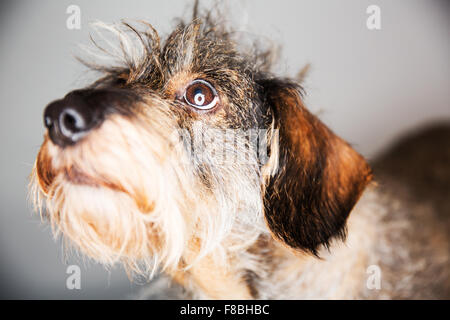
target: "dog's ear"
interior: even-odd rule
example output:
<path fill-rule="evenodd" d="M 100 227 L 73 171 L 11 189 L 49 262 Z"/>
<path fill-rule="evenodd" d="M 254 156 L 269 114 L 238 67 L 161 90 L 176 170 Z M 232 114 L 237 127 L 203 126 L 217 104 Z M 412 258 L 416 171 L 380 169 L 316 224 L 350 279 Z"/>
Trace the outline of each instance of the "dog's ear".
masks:
<path fill-rule="evenodd" d="M 261 87 L 266 111 L 272 115 L 275 127 L 278 131 L 278 145 L 270 151 L 277 153 L 278 159 L 278 170 L 270 177 L 265 186 L 264 203 L 266 220 L 274 237 L 291 247 L 316 254 L 320 245 L 328 246 L 332 238 L 345 238 L 347 217 L 372 177 L 371 170 L 365 159 L 334 133 L 304 107 L 301 98 L 301 88 L 292 82 L 274 79 L 257 81 Z"/>

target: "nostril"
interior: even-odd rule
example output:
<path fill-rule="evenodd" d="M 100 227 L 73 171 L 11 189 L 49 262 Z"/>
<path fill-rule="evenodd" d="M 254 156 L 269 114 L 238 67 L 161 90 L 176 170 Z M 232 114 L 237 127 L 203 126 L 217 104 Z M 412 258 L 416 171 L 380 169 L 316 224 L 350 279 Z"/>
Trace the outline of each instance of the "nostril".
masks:
<path fill-rule="evenodd" d="M 64 126 L 70 129 L 70 130 L 74 129 L 75 131 L 76 127 L 76 123 L 77 121 L 76 119 L 72 114 L 68 113 L 63 113 L 63 118 Z"/>
<path fill-rule="evenodd" d="M 75 142 L 84 135 L 85 131 L 88 129 L 87 126 L 86 121 L 80 113 L 74 109 L 66 108 L 61 113 L 59 117 L 59 125 L 62 135 L 66 137 Z"/>
<path fill-rule="evenodd" d="M 60 117 L 61 127 L 63 127 L 68 130 L 72 132 L 77 132 L 85 130 L 86 125 L 85 120 L 78 112 L 73 109 L 66 109 L 61 113 Z"/>
<path fill-rule="evenodd" d="M 50 116 L 45 116 L 44 118 L 45 126 L 49 129 L 51 129 L 53 125 L 53 121 Z"/>

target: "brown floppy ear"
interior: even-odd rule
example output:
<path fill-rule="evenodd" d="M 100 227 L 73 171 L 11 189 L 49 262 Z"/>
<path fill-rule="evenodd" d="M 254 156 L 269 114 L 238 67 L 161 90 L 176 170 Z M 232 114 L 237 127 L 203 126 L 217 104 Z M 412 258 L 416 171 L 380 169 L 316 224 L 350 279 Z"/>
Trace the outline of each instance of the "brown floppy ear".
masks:
<path fill-rule="evenodd" d="M 292 82 L 274 79 L 257 81 L 263 91 L 264 104 L 271 115 L 278 130 L 278 170 L 266 184 L 264 201 L 266 221 L 274 236 L 292 248 L 303 250 L 316 254 L 320 245 L 328 246 L 332 238 L 346 239 L 346 219 L 365 187 L 372 178 L 371 170 L 365 159 L 354 150 L 343 140 L 337 136 L 303 106 L 301 98 L 301 88 Z"/>

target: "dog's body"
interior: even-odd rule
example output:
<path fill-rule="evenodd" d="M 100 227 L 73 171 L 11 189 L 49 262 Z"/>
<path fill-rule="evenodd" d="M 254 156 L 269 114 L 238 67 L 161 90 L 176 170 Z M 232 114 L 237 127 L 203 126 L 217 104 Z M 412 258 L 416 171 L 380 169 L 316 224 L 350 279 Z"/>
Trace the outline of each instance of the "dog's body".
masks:
<path fill-rule="evenodd" d="M 381 185 L 368 188 L 350 215 L 348 222 L 348 237 L 345 243 L 337 242 L 329 250 L 323 250 L 320 254 L 321 259 L 296 253 L 273 240 L 269 233 L 265 234 L 265 243 L 256 242 L 251 253 L 241 252 L 240 265 L 231 267 L 231 275 L 251 272 L 243 277 L 246 281 L 241 283 L 244 293 L 228 286 L 230 279 L 219 278 L 215 273 L 205 287 L 199 286 L 195 277 L 196 272 L 184 274 L 182 287 L 162 277 L 143 291 L 137 298 L 158 299 L 162 297 L 174 299 L 183 298 L 231 298 L 288 299 L 448 299 L 450 291 L 449 278 L 449 218 L 439 220 L 437 202 L 415 197 L 408 186 L 391 179 L 382 179 Z M 208 267 L 197 272 L 207 279 L 211 269 L 217 270 L 220 266 Z M 210 292 L 216 286 L 223 290 L 222 293 Z M 445 133 L 450 136 L 450 130 L 448 126 Z M 374 281 L 379 276 L 379 287 Z M 232 291 L 240 295 L 230 295 Z"/>
<path fill-rule="evenodd" d="M 36 161 L 33 179 L 38 209 L 45 203 L 49 218 L 56 233 L 62 232 L 77 248 L 106 265 L 123 262 L 130 270 L 150 275 L 159 267 L 194 298 L 236 299 L 267 298 L 360 298 L 437 297 L 448 295 L 448 234 L 428 230 L 428 221 L 417 239 L 427 238 L 433 245 L 414 245 L 409 233 L 414 229 L 414 212 L 391 209 L 396 202 L 388 195 L 369 186 L 348 220 L 348 238 L 345 244 L 347 218 L 373 176 L 366 160 L 303 107 L 301 87 L 293 81 L 275 78 L 267 70 L 268 53 L 241 53 L 229 32 L 213 23 L 209 14 L 202 23 L 196 18 L 189 24 L 181 23 L 162 45 L 154 28 L 147 24 L 145 31 L 137 31 L 135 27 L 123 24 L 128 33 L 119 27 L 102 25 L 120 38 L 120 49 L 110 53 L 114 58 L 121 57 L 120 66 L 90 65 L 106 75 L 87 89 L 75 91 L 48 106 L 45 112 L 45 121 L 48 131 Z M 429 271 L 433 273 L 433 282 L 418 275 Z M 429 218 L 419 213 L 422 226 Z"/>

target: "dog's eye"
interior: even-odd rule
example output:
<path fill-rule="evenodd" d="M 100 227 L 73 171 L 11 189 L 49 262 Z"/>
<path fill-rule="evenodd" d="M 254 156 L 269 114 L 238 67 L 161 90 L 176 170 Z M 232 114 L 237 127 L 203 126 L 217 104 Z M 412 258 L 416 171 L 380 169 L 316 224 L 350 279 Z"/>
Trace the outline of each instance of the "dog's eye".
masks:
<path fill-rule="evenodd" d="M 184 97 L 185 101 L 190 105 L 198 109 L 205 110 L 211 109 L 217 104 L 218 100 L 218 96 L 216 90 L 212 86 L 212 85 L 207 82 L 203 80 L 194 80 L 187 88 L 185 92 Z"/>

